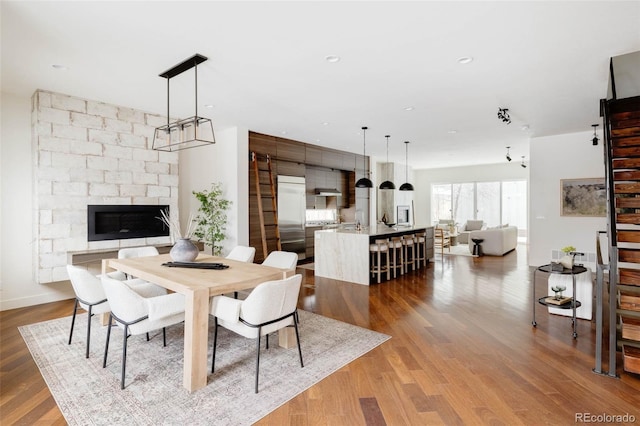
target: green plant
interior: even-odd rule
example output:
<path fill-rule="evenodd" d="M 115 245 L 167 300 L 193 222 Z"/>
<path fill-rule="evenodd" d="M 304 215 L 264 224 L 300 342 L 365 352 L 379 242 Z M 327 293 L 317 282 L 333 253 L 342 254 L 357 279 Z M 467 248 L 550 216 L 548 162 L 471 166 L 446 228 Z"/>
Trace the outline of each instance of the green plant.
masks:
<path fill-rule="evenodd" d="M 231 201 L 223 199 L 222 183 L 214 183 L 209 191 L 205 190 L 200 192 L 194 190 L 193 193 L 200 204 L 196 218 L 196 227 L 194 234 L 198 239 L 211 246 L 213 255 L 220 255 L 223 247 L 220 243 L 226 238 L 225 233 L 227 221 L 226 211 L 231 204 Z"/>
<path fill-rule="evenodd" d="M 567 246 L 561 249 L 565 254 L 570 254 L 568 253 L 572 252 L 576 251 L 576 248 L 573 246 Z"/>

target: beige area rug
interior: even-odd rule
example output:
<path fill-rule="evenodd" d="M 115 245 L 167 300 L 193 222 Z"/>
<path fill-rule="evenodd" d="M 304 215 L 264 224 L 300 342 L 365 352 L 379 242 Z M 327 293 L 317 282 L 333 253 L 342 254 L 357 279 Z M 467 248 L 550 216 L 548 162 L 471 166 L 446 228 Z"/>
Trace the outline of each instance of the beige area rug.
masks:
<path fill-rule="evenodd" d="M 260 392 L 254 394 L 255 340 L 245 339 L 220 328 L 215 373 L 209 375 L 208 386 L 190 395 L 182 386 L 183 344 L 183 326 L 167 328 L 167 348 L 162 348 L 162 333 L 156 333 L 148 343 L 143 336 L 131 336 L 128 341 L 126 388 L 120 391 L 122 329 L 116 327 L 112 331 L 107 368 L 101 367 L 107 328 L 99 326 L 96 317 L 92 325 L 91 354 L 89 359 L 84 358 L 87 314 L 77 316 L 73 344 L 67 345 L 70 317 L 20 327 L 20 332 L 68 424 L 74 425 L 250 425 L 311 386 L 390 338 L 386 335 L 303 311 L 299 311 L 301 340 L 304 368 L 300 367 L 297 348 L 284 349 L 277 346 L 277 335 L 271 336 L 270 349 L 261 351 L 260 368 Z"/>
<path fill-rule="evenodd" d="M 448 255 L 471 256 L 470 257 L 473 255 L 469 252 L 469 248 L 467 244 L 457 244 L 459 245 L 451 246 L 450 252 L 446 247 L 444 251 L 445 256 Z M 440 249 L 436 249 L 436 254 L 439 255 L 440 253 Z"/>

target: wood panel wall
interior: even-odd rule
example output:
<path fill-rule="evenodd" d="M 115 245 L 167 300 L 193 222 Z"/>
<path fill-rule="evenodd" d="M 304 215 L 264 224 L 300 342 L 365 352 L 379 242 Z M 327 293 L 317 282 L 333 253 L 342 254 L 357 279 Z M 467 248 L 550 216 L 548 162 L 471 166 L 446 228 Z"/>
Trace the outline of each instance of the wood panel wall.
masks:
<path fill-rule="evenodd" d="M 267 169 L 266 156 L 270 156 L 272 160 L 272 171 L 274 182 L 277 188 L 277 175 L 300 176 L 306 178 L 307 194 L 307 207 L 312 209 L 315 204 L 315 188 L 339 188 L 343 194 L 340 207 L 348 207 L 363 211 L 364 216 L 368 217 L 369 196 L 368 191 L 359 190 L 356 198 L 355 181 L 362 176 L 363 157 L 357 154 L 331 149 L 279 137 L 249 131 L 249 152 L 256 152 L 260 170 Z M 249 154 L 249 244 L 256 248 L 255 262 L 259 263 L 264 260 L 260 226 L 254 168 Z M 275 228 L 273 224 L 273 213 L 271 207 L 271 199 L 264 194 L 270 194 L 268 172 L 263 171 L 259 173 L 263 198 L 263 209 L 265 213 L 266 232 L 268 241 L 268 252 L 276 250 Z M 365 157 L 367 165 L 369 159 Z"/>

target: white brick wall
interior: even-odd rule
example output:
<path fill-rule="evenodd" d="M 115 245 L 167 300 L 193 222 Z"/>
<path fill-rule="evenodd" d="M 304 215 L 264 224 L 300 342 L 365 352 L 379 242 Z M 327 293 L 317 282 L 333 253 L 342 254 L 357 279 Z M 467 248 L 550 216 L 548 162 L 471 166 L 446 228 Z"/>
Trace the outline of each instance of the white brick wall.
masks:
<path fill-rule="evenodd" d="M 37 211 L 34 225 L 37 241 L 33 246 L 37 267 L 35 273 L 37 282 L 45 283 L 69 279 L 66 273 L 67 251 L 80 251 L 96 249 L 110 249 L 140 245 L 170 243 L 169 237 L 91 242 L 87 242 L 87 204 L 169 204 L 173 212 L 178 212 L 178 153 L 160 153 L 151 149 L 155 127 L 165 124 L 167 118 L 128 108 L 39 90 L 35 92 L 32 101 L 32 128 L 34 152 L 34 174 L 36 181 L 34 198 Z"/>

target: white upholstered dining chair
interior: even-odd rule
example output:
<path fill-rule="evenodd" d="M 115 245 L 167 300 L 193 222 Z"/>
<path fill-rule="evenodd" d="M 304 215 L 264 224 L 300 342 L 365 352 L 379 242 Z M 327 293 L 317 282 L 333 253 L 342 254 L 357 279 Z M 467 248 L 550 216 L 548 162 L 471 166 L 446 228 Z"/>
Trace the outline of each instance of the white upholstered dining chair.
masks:
<path fill-rule="evenodd" d="M 262 265 L 284 269 L 295 269 L 297 265 L 298 257 L 297 253 L 292 252 L 280 251 L 272 251 L 262 263 Z"/>
<path fill-rule="evenodd" d="M 101 279 L 82 267 L 71 265 L 67 265 L 67 270 L 75 295 L 75 302 L 69 336 L 68 344 L 71 345 L 77 311 L 79 307 L 88 312 L 87 325 L 86 350 L 85 358 L 89 358 L 91 327 L 91 319 L 93 315 L 109 312 L 111 309 L 101 283 Z M 166 290 L 160 287 L 141 280 L 134 279 L 125 281 L 125 284 L 144 297 L 151 297 L 166 294 Z"/>
<path fill-rule="evenodd" d="M 125 283 L 106 276 L 102 276 L 102 285 L 111 309 L 109 323 L 115 321 L 118 326 L 123 329 L 123 345 L 121 375 L 121 389 L 124 389 L 125 381 L 127 345 L 127 340 L 130 335 L 137 335 L 147 333 L 154 330 L 162 329 L 163 335 L 163 346 L 166 346 L 166 327 L 180 323 L 184 321 L 185 302 L 184 295 L 177 293 L 165 294 L 160 296 L 150 297 L 145 297 L 139 294 Z M 103 368 L 106 367 L 111 330 L 112 326 L 108 326 L 103 363 Z"/>
<path fill-rule="evenodd" d="M 266 336 L 266 346 L 268 350 L 268 334 L 290 326 L 295 328 L 298 349 L 301 367 L 304 367 L 297 323 L 294 318 L 297 311 L 297 302 L 302 278 L 300 274 L 282 280 L 268 281 L 257 286 L 244 301 L 223 296 L 216 296 L 212 298 L 210 312 L 215 318 L 212 363 L 212 374 L 215 370 L 215 361 L 218 327 L 221 326 L 244 337 L 256 340 L 256 359 L 255 394 L 258 390 L 261 336 Z"/>
<path fill-rule="evenodd" d="M 254 259 L 256 251 L 254 247 L 242 246 L 235 246 L 231 251 L 225 258 L 229 259 L 243 262 L 252 263 Z"/>

